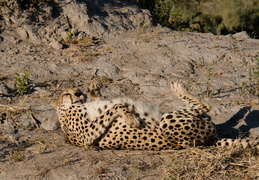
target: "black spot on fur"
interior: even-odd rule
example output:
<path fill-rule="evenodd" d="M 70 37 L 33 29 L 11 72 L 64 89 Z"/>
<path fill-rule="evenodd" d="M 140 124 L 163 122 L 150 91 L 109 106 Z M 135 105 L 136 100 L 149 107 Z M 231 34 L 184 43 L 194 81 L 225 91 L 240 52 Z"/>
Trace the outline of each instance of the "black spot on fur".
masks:
<path fill-rule="evenodd" d="M 189 126 L 185 126 L 184 128 L 185 130 L 189 130 L 191 128 Z"/>
<path fill-rule="evenodd" d="M 184 137 L 184 140 L 189 141 L 189 138 L 188 137 Z"/>
<path fill-rule="evenodd" d="M 166 118 L 169 119 L 173 118 L 173 116 L 171 115 L 167 115 Z"/>
<path fill-rule="evenodd" d="M 176 121 L 177 120 L 174 119 L 170 120 L 170 123 L 175 123 Z"/>
<path fill-rule="evenodd" d="M 163 124 L 162 128 L 165 128 L 163 129 L 167 128 L 167 124 Z"/>
<path fill-rule="evenodd" d="M 176 124 L 176 125 L 174 126 L 178 128 L 182 126 L 180 124 Z"/>

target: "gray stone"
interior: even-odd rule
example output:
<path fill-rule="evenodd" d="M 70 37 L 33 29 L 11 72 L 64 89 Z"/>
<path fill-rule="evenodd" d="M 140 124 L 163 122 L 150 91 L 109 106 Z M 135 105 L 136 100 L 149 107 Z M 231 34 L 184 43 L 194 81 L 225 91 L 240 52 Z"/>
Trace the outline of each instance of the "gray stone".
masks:
<path fill-rule="evenodd" d="M 18 35 L 19 35 L 22 40 L 24 40 L 35 43 L 40 43 L 41 41 L 40 37 L 37 35 L 36 30 L 35 28 L 29 25 L 23 25 L 25 26 L 19 27 L 17 28 L 16 31 Z"/>
<path fill-rule="evenodd" d="M 54 116 L 50 116 L 49 118 L 42 122 L 41 123 L 40 127 L 46 130 L 55 130 L 59 128 L 59 122 L 57 116 L 58 115 L 52 115 Z"/>
<path fill-rule="evenodd" d="M 49 45 L 54 48 L 54 49 L 59 50 L 63 48 L 63 44 L 62 44 L 55 40 L 52 40 Z"/>
<path fill-rule="evenodd" d="M 29 38 L 29 34 L 28 33 L 25 29 L 21 28 L 17 28 L 16 32 L 17 32 L 22 40 L 27 40 Z"/>
<path fill-rule="evenodd" d="M 234 39 L 235 37 L 237 41 L 238 40 L 250 39 L 249 35 L 244 31 L 237 33 L 233 35 Z"/>
<path fill-rule="evenodd" d="M 253 128 L 251 129 L 250 129 L 249 133 L 251 137 L 258 137 L 259 135 L 259 128 Z"/>

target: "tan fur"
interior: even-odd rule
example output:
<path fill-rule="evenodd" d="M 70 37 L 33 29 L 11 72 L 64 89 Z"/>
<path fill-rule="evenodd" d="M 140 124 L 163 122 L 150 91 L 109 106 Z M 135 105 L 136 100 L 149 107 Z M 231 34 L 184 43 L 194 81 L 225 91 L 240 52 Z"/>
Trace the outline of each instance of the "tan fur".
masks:
<path fill-rule="evenodd" d="M 87 146 L 92 145 L 105 149 L 137 149 L 146 150 L 176 149 L 205 144 L 213 144 L 216 133 L 215 127 L 209 117 L 204 114 L 211 109 L 208 104 L 189 94 L 181 83 L 176 82 L 172 84 L 172 89 L 175 95 L 184 101 L 189 108 L 168 113 L 163 114 L 157 109 L 140 101 L 133 100 L 130 98 L 121 98 L 110 101 L 95 101 L 87 103 L 80 101 L 83 97 L 78 98 L 74 92 L 78 92 L 78 89 L 73 89 L 65 90 L 61 95 L 59 99 L 59 105 L 57 109 L 62 130 L 72 145 L 89 147 Z"/>

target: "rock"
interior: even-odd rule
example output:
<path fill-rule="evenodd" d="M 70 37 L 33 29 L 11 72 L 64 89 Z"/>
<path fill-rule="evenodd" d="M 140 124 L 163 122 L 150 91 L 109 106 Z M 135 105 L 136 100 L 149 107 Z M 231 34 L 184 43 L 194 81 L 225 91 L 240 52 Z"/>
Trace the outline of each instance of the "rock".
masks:
<path fill-rule="evenodd" d="M 71 2 L 70 2 L 63 6 L 63 12 L 68 18 L 70 23 L 73 28 L 73 34 L 81 31 L 91 36 L 95 36 L 96 37 L 110 33 L 115 34 L 126 31 L 131 29 L 142 28 L 146 28 L 152 25 L 150 12 L 146 10 L 142 10 L 137 6 L 132 4 L 128 6 L 119 6 L 116 8 L 116 12 L 112 12 L 110 5 L 98 4 L 98 6 L 93 3 L 85 3 Z"/>
<path fill-rule="evenodd" d="M 28 33 L 25 29 L 21 28 L 17 28 L 16 32 L 19 34 L 21 39 L 23 40 L 27 40 L 29 38 L 29 34 Z"/>
<path fill-rule="evenodd" d="M 63 49 L 63 44 L 62 44 L 55 40 L 52 40 L 49 45 L 55 49 L 58 50 Z"/>
<path fill-rule="evenodd" d="M 59 123 L 57 114 L 55 109 L 53 109 L 49 104 L 41 103 L 43 104 L 39 104 L 39 106 L 35 108 L 35 111 L 38 113 L 33 114 L 35 121 L 40 127 L 46 130 L 55 130 L 59 128 Z"/>
<path fill-rule="evenodd" d="M 22 27 L 18 27 L 16 30 L 17 33 L 23 41 L 24 40 L 31 42 L 36 43 L 36 44 L 41 42 L 41 40 L 39 36 L 37 35 L 36 30 L 35 28 L 29 25 L 23 25 Z"/>
<path fill-rule="evenodd" d="M 67 40 L 68 36 L 68 32 L 66 31 L 62 31 L 60 34 L 62 39 L 65 40 Z"/>
<path fill-rule="evenodd" d="M 40 127 L 46 130 L 55 130 L 59 128 L 59 122 L 57 116 L 58 115 L 55 115 L 51 116 L 44 121 L 42 122 L 41 123 Z"/>
<path fill-rule="evenodd" d="M 6 86 L 4 85 L 0 85 L 0 95 L 7 95 L 8 94 L 8 90 Z"/>
<path fill-rule="evenodd" d="M 250 36 L 245 32 L 247 31 L 243 31 L 238 33 L 237 33 L 233 35 L 234 39 L 235 37 L 237 41 L 238 40 L 250 39 Z"/>
<path fill-rule="evenodd" d="M 249 133 L 251 137 L 259 137 L 259 128 L 254 128 L 250 129 Z"/>

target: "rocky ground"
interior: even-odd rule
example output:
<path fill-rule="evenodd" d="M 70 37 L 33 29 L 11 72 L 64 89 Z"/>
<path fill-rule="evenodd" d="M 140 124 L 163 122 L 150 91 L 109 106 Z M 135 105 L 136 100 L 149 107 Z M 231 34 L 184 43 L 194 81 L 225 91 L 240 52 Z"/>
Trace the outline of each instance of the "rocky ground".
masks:
<path fill-rule="evenodd" d="M 174 97 L 170 89 L 170 81 L 180 80 L 185 83 L 191 93 L 202 98 L 213 107 L 209 114 L 216 125 L 219 133 L 219 137 L 232 137 L 259 136 L 259 117 L 257 92 L 256 85 L 259 81 L 258 72 L 259 41 L 251 38 L 244 32 L 226 36 L 185 32 L 178 32 L 155 24 L 147 10 L 140 9 L 131 1 L 100 1 L 92 2 L 67 0 L 31 5 L 26 4 L 19 8 L 14 5 L 6 4 L 1 6 L 0 27 L 0 139 L 0 179 L 254 179 L 259 178 L 258 167 L 258 153 L 251 150 L 233 151 L 227 151 L 215 147 L 197 148 L 191 148 L 186 150 L 154 151 L 88 150 L 66 144 L 60 129 L 56 113 L 51 105 L 63 90 L 70 87 L 78 87 L 86 93 L 89 82 L 93 79 L 102 80 L 105 84 L 102 93 L 107 99 L 125 95 L 140 99 L 159 108 L 164 112 L 172 111 L 178 108 L 183 108 L 181 101 Z M 24 70 L 29 73 L 29 93 L 21 96 L 16 93 L 15 77 L 23 78 Z"/>

